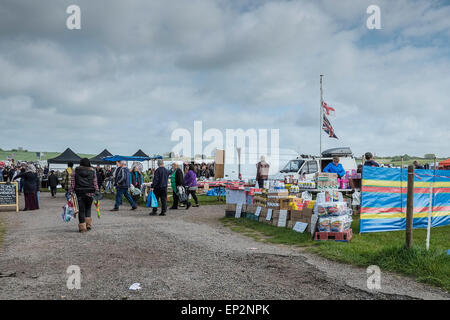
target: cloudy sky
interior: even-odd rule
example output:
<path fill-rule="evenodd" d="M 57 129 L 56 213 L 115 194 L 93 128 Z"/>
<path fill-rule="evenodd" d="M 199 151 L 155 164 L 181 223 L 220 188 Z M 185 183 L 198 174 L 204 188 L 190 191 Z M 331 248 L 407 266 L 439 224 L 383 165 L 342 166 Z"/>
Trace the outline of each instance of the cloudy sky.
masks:
<path fill-rule="evenodd" d="M 358 155 L 368 151 L 383 155 L 435 153 L 439 156 L 450 156 L 450 1 L 376 0 L 319 0 L 277 1 L 245 0 L 193 0 L 110 1 L 1 0 L 0 8 L 0 147 L 5 149 L 21 147 L 36 151 L 62 151 L 68 146 L 78 153 L 97 153 L 106 147 L 114 154 L 130 154 L 140 148 L 150 154 L 170 151 L 176 143 L 169 139 L 175 128 L 193 130 L 194 120 L 202 120 L 204 129 L 280 129 L 280 148 L 307 153 L 318 153 L 319 129 L 319 75 L 324 74 L 324 100 L 336 109 L 336 117 L 331 119 L 339 141 L 323 136 L 324 148 L 348 146 Z M 81 9 L 81 30 L 68 30 L 66 7 L 76 3 Z M 366 8 L 373 3 L 381 8 L 381 30 L 368 30 Z"/>

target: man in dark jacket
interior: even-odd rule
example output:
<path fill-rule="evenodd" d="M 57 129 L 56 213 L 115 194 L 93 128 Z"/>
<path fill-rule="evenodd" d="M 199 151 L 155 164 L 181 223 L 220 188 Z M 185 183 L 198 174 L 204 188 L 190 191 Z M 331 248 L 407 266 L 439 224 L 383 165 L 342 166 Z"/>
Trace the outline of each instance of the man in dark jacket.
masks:
<path fill-rule="evenodd" d="M 57 186 L 59 183 L 58 177 L 56 175 L 54 171 L 53 169 L 48 177 L 48 181 L 51 191 L 51 195 L 52 197 L 56 197 L 57 190 Z"/>
<path fill-rule="evenodd" d="M 373 160 L 373 156 L 372 153 L 368 152 L 365 155 L 366 162 L 365 160 L 364 166 L 377 167 L 379 167 L 379 164 Z"/>
<path fill-rule="evenodd" d="M 124 195 L 132 207 L 131 211 L 132 210 L 136 210 L 137 206 L 136 204 L 130 195 L 128 191 L 130 187 L 131 183 L 131 179 L 130 172 L 127 166 L 125 161 L 121 161 L 118 166 L 114 174 L 115 178 L 116 194 L 116 200 L 114 208 L 110 211 L 118 211 L 119 207 L 122 203 L 122 198 Z"/>
<path fill-rule="evenodd" d="M 168 180 L 169 174 L 168 170 L 164 167 L 164 163 L 162 159 L 157 161 L 158 167 L 154 173 L 152 185 L 151 184 L 152 190 L 151 190 L 155 195 L 156 199 L 161 202 L 161 211 L 160 216 L 164 216 L 167 210 L 167 196 Z M 153 208 L 153 209 L 150 215 L 157 215 L 157 208 Z"/>

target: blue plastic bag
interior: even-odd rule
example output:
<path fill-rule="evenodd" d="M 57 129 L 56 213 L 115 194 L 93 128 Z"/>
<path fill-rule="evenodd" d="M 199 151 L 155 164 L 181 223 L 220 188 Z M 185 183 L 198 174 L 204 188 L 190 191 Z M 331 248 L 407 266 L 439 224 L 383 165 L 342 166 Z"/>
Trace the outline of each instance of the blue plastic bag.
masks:
<path fill-rule="evenodd" d="M 157 208 L 158 206 L 158 202 L 154 193 L 152 191 L 148 193 L 147 202 L 146 206 L 148 207 Z"/>

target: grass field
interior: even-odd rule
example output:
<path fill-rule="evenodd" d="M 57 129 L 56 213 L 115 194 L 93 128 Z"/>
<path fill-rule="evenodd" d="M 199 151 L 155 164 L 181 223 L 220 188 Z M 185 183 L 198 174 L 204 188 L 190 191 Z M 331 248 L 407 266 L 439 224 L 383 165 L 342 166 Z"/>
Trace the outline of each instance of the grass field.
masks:
<path fill-rule="evenodd" d="M 359 219 L 356 215 L 352 224 L 354 238 L 348 243 L 329 241 L 318 242 L 312 240 L 310 234 L 300 234 L 290 229 L 278 227 L 244 219 L 222 218 L 222 222 L 233 230 L 251 237 L 258 241 L 308 247 L 307 250 L 333 260 L 360 266 L 378 265 L 382 270 L 400 273 L 406 275 L 415 277 L 418 281 L 434 285 L 450 291 L 450 255 L 446 254 L 450 247 L 450 226 L 434 228 L 431 231 L 430 251 L 425 250 L 426 229 L 415 229 L 413 233 L 414 244 L 412 250 L 404 249 L 405 231 L 359 234 Z"/>
<path fill-rule="evenodd" d="M 38 160 L 36 157 L 36 152 L 30 151 L 0 151 L 0 160 L 5 161 L 8 157 L 12 157 L 17 161 L 34 161 Z M 47 160 L 53 158 L 57 156 L 63 152 L 64 150 L 60 151 L 62 152 L 44 152 L 44 156 L 41 157 L 41 160 Z M 79 156 L 83 158 L 84 157 L 91 158 L 95 156 L 96 155 L 84 154 L 78 154 Z"/>

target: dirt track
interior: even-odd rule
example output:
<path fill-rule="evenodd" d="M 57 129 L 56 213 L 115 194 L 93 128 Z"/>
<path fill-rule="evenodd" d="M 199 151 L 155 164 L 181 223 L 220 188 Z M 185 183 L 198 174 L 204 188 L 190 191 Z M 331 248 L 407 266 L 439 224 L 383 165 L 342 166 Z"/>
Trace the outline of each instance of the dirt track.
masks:
<path fill-rule="evenodd" d="M 126 201 L 119 212 L 109 212 L 113 205 L 111 200 L 102 200 L 102 218 L 93 217 L 94 229 L 86 234 L 78 234 L 76 221 L 63 222 L 60 215 L 64 199 L 63 194 L 58 194 L 57 199 L 52 199 L 48 193 L 42 193 L 41 198 L 41 210 L 16 213 L 2 210 L 0 216 L 7 229 L 3 245 L 0 249 L 0 299 L 215 299 L 409 299 L 413 298 L 436 299 L 449 298 L 448 294 L 415 282 L 408 278 L 383 273 L 382 288 L 379 292 L 370 292 L 366 287 L 366 270 L 332 262 L 290 247 L 258 243 L 252 239 L 232 232 L 218 221 L 224 215 L 223 206 L 209 206 L 171 211 L 164 217 L 148 215 L 149 210 L 144 207 L 132 212 Z M 68 290 L 66 284 L 68 277 L 66 270 L 71 265 L 78 265 L 81 269 L 81 290 Z M 130 291 L 129 286 L 138 281 L 143 288 L 139 291 Z"/>

